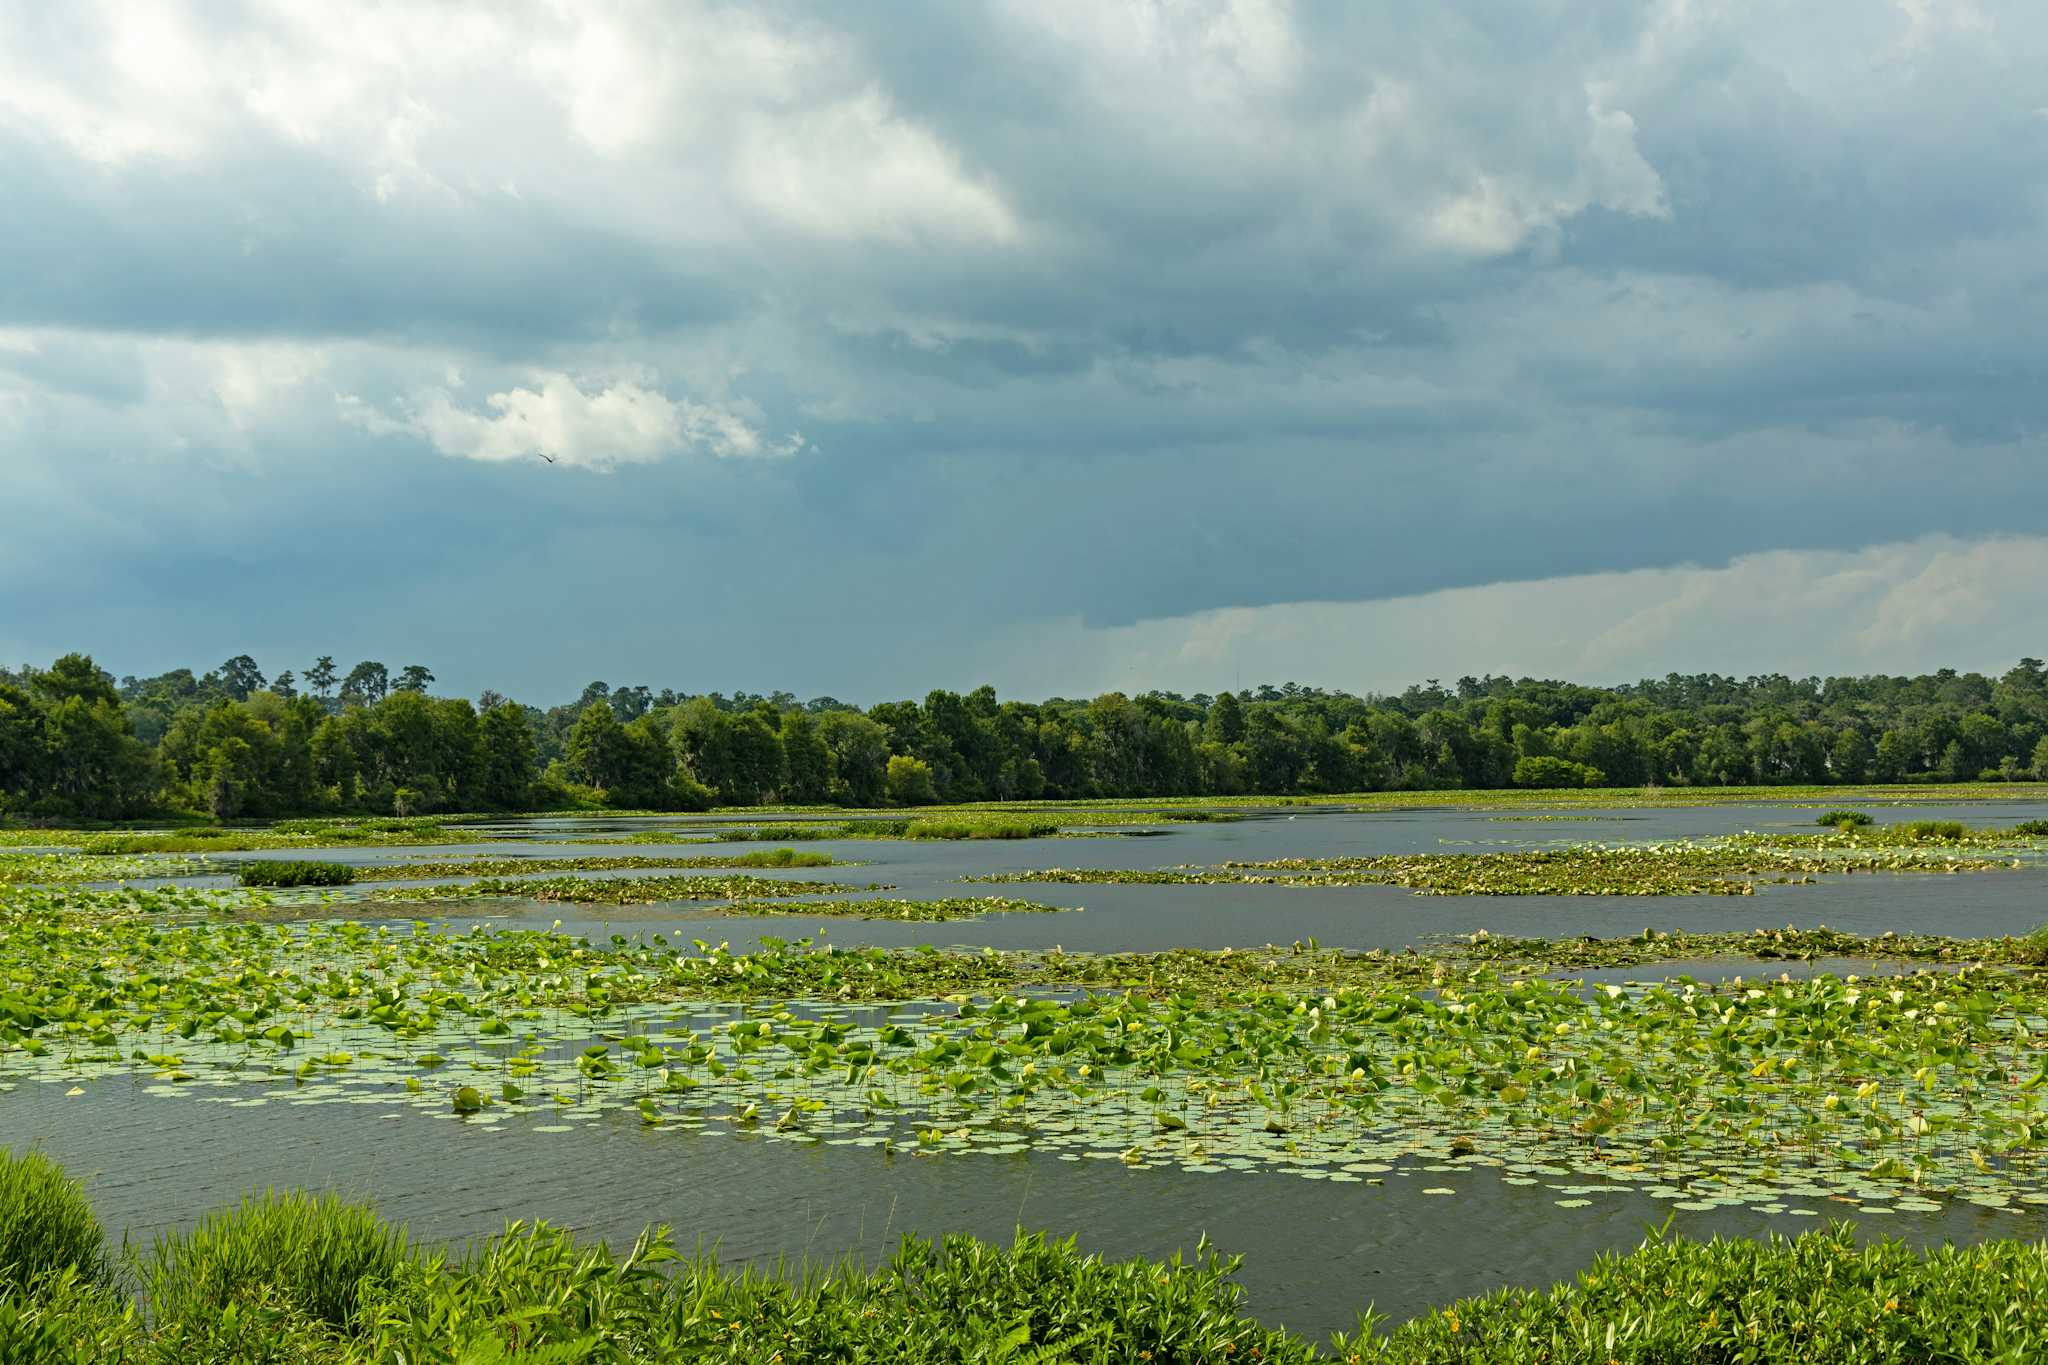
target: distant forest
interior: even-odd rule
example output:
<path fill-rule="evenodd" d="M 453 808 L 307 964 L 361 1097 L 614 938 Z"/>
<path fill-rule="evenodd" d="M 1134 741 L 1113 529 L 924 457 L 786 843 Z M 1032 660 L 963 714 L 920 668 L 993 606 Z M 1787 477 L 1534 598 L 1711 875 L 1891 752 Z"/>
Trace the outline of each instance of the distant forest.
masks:
<path fill-rule="evenodd" d="M 221 819 L 350 812 L 409 814 L 597 806 L 686 810 L 776 803 L 868 806 L 999 800 L 1188 795 L 1287 795 L 1404 789 L 2048 780 L 2048 673 L 2031 657 L 1997 678 L 1945 669 L 1917 677 L 1670 676 L 1615 688 L 1489 676 L 1365 697 L 1290 683 L 1216 695 L 1111 693 L 1085 700 L 1000 701 L 991 687 L 859 708 L 830 698 L 682 693 L 592 682 L 574 702 L 542 710 L 487 691 L 473 702 L 434 695 L 431 670 L 364 661 L 343 674 L 330 658 L 268 678 L 247 655 L 210 670 L 116 679 L 83 654 L 69 654 L 47 668 L 0 669 L 0 813 L 19 818 L 117 819 L 193 811 Z"/>

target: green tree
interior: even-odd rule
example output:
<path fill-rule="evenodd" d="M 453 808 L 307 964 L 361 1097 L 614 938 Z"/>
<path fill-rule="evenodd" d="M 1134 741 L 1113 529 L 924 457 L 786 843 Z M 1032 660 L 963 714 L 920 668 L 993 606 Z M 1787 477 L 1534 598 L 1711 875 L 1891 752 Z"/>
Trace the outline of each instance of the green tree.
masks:
<path fill-rule="evenodd" d="M 26 689 L 0 682 L 0 811 L 11 805 L 25 806 L 43 784 L 47 753 L 44 740 L 42 710 Z"/>
<path fill-rule="evenodd" d="M 815 804 L 829 800 L 833 780 L 831 752 L 814 719 L 804 710 L 789 710 L 781 714 L 780 740 L 786 775 L 785 797 L 790 801 L 801 804 Z"/>
<path fill-rule="evenodd" d="M 358 805 L 370 742 L 370 725 L 360 708 L 323 719 L 312 735 L 311 750 L 315 781 L 331 790 L 333 803 L 340 809 L 355 809 Z"/>
<path fill-rule="evenodd" d="M 251 746 L 239 737 L 228 736 L 208 750 L 204 771 L 206 805 L 215 821 L 229 820 L 242 813 L 247 792 L 260 775 L 258 758 Z"/>
<path fill-rule="evenodd" d="M 720 792 L 727 805 L 757 805 L 779 792 L 785 780 L 785 757 L 780 734 L 763 711 L 755 710 L 735 719 L 731 728 L 732 763 L 727 784 Z"/>
<path fill-rule="evenodd" d="M 818 723 L 818 733 L 830 753 L 831 799 L 845 805 L 873 806 L 884 798 L 887 762 L 890 756 L 887 729 L 868 717 L 854 711 L 828 711 Z"/>
<path fill-rule="evenodd" d="M 738 782 L 732 719 L 708 697 L 698 697 L 673 710 L 670 731 L 670 742 L 679 768 L 691 775 L 692 779 L 718 794 L 719 799 L 735 804 L 727 794 L 736 789 Z"/>
<path fill-rule="evenodd" d="M 667 738 L 648 718 L 642 717 L 620 727 L 619 769 L 606 789 L 607 804 L 622 808 L 669 808 L 672 804 L 673 761 Z M 616 712 L 607 706 L 598 709 Z"/>
<path fill-rule="evenodd" d="M 264 687 L 265 679 L 253 658 L 245 653 L 229 659 L 220 666 L 219 672 L 222 690 L 235 701 L 246 700 L 251 693 Z"/>
<path fill-rule="evenodd" d="M 1865 781 L 1870 772 L 1874 756 L 1871 746 L 1860 730 L 1845 727 L 1837 733 L 1829 751 L 1829 768 L 1832 779 L 1837 782 L 1854 784 Z"/>
<path fill-rule="evenodd" d="M 2036 746 L 2032 755 L 2032 771 L 2037 780 L 2048 781 L 2048 737 L 2044 737 Z"/>
<path fill-rule="evenodd" d="M 70 653 L 59 658 L 46 670 L 29 670 L 28 677 L 30 690 L 43 702 L 50 705 L 73 699 L 91 704 L 104 703 L 117 705 L 121 702 L 111 676 L 97 666 L 89 656 L 79 653 Z"/>
<path fill-rule="evenodd" d="M 381 662 L 366 660 L 359 662 L 349 673 L 341 686 L 341 697 L 345 704 L 363 705 L 382 701 L 389 689 L 388 671 Z"/>
<path fill-rule="evenodd" d="M 506 701 L 483 712 L 479 721 L 479 740 L 482 752 L 481 792 L 484 802 L 495 809 L 514 810 L 528 807 L 536 763 L 536 750 L 532 728 L 524 708 Z"/>
<path fill-rule="evenodd" d="M 339 674 L 332 656 L 319 656 L 314 665 L 305 672 L 305 682 L 323 701 L 330 695 L 337 682 Z"/>
<path fill-rule="evenodd" d="M 905 755 L 894 755 L 888 760 L 885 783 L 887 797 L 895 804 L 909 806 L 931 804 L 937 800 L 931 768 L 921 760 Z"/>
<path fill-rule="evenodd" d="M 1958 742 L 1963 746 L 1967 775 L 1974 777 L 1979 771 L 1996 768 L 2007 751 L 2008 736 L 2005 725 L 1995 716 L 1980 711 L 1965 717 L 1961 724 Z"/>
<path fill-rule="evenodd" d="M 564 761 L 574 780 L 599 789 L 610 789 L 626 774 L 629 744 L 616 714 L 609 705 L 596 704 L 584 707 L 571 731 L 565 746 Z"/>
<path fill-rule="evenodd" d="M 1970 764 L 1968 754 L 1960 739 L 1947 743 L 1936 769 L 1938 775 L 1943 782 L 1960 782 L 1974 776 L 1975 771 Z"/>
<path fill-rule="evenodd" d="M 1585 764 L 1549 755 L 1531 755 L 1518 758 L 1513 771 L 1514 786 L 1529 788 L 1563 788 L 1600 786 L 1606 781 L 1601 770 Z"/>
<path fill-rule="evenodd" d="M 1872 778 L 1881 783 L 1897 782 L 1914 769 L 1914 743 L 1899 730 L 1888 730 L 1879 737 L 1872 766 Z"/>
<path fill-rule="evenodd" d="M 391 685 L 393 689 L 421 693 L 425 693 L 435 680 L 435 676 L 428 668 L 416 663 L 407 665 L 400 673 L 398 679 Z"/>

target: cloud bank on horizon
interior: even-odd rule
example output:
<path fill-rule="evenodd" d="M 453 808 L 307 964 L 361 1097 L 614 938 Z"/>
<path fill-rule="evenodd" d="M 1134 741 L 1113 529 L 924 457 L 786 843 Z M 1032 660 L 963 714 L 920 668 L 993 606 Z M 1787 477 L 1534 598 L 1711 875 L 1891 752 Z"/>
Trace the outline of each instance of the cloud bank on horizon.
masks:
<path fill-rule="evenodd" d="M 780 687 L 864 699 L 984 680 L 1023 693 L 1155 685 L 1199 691 L 1282 676 L 1354 690 L 1476 670 L 1617 679 L 1673 669 L 1855 671 L 2003 665 L 2027 651 L 2048 558 L 2042 319 L 2048 315 L 2048 10 L 2021 0 L 1575 0 L 1459 12 L 1251 0 L 724 4 L 111 4 L 0 5 L 0 380 L 0 658 L 87 648 L 124 673 L 252 653 L 275 670 L 322 653 L 429 661 L 447 686 L 557 697 L 596 675 L 692 689 Z"/>

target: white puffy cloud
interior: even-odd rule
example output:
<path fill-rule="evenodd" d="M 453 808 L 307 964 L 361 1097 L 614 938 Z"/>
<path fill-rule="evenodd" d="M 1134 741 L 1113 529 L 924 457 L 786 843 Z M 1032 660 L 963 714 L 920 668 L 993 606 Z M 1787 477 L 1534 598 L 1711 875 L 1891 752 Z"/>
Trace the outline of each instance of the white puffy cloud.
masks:
<path fill-rule="evenodd" d="M 425 389 L 409 399 L 404 416 L 388 416 L 351 394 L 340 399 L 343 415 L 376 435 L 412 434 L 424 439 L 443 455 L 491 463 L 538 457 L 567 466 L 607 471 L 622 465 L 652 463 L 694 448 L 724 459 L 788 457 L 804 447 L 802 436 L 794 433 L 779 440 L 768 439 L 734 409 L 687 399 L 676 399 L 634 380 L 622 379 L 584 389 L 568 374 L 537 375 L 531 383 L 488 394 L 480 411 L 463 405 L 446 389 Z"/>

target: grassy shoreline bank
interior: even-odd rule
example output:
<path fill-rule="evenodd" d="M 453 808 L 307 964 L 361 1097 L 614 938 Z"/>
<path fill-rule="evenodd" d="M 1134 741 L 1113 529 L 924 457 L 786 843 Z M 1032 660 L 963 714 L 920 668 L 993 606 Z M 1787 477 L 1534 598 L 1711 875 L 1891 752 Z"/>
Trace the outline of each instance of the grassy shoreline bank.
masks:
<path fill-rule="evenodd" d="M 1007 1247 L 956 1234 L 937 1242 L 907 1236 L 887 1263 L 724 1268 L 713 1255 L 681 1253 L 669 1228 L 652 1228 L 623 1252 L 541 1223 L 510 1223 L 502 1234 L 453 1251 L 427 1248 L 367 1206 L 325 1196 L 269 1191 L 144 1246 L 111 1247 L 79 1185 L 43 1156 L 0 1151 L 0 1357 L 15 1365 L 352 1365 L 694 1361 L 1151 1365 L 1230 1361 L 1367 1365 L 1641 1363 L 1670 1361 L 2029 1360 L 2048 1348 L 2048 1245 L 2005 1240 L 1919 1252 L 1890 1238 L 1859 1245 L 1847 1223 L 1788 1238 L 1700 1242 L 1653 1233 L 1632 1253 L 1602 1255 L 1575 1277 L 1544 1289 L 1512 1288 L 1452 1302 L 1395 1326 L 1362 1307 L 1356 1329 L 1321 1343 L 1257 1321 L 1235 1274 L 1242 1264 L 1205 1246 L 1162 1260 L 1109 1260 L 1021 1228 Z"/>

